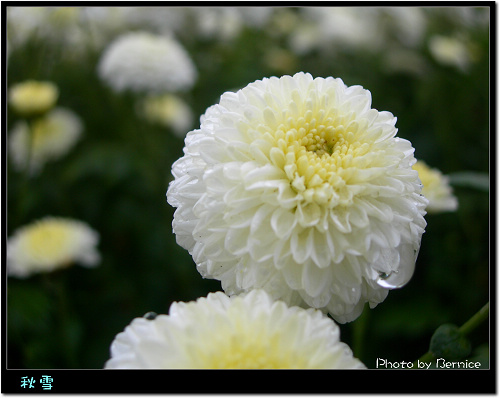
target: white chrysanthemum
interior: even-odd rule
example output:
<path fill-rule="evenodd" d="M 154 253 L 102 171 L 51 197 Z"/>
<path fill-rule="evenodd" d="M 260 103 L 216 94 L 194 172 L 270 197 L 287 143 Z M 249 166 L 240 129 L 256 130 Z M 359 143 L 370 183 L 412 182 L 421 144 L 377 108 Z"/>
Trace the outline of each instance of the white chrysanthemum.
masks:
<path fill-rule="evenodd" d="M 420 195 L 421 184 L 412 166 L 415 160 L 410 142 L 396 137 L 395 118 L 391 113 L 371 109 L 371 93 L 359 86 L 347 87 L 340 78 L 314 78 L 309 74 L 299 73 L 293 76 L 274 77 L 255 82 L 235 93 L 227 92 L 221 96 L 220 103 L 209 108 L 201 119 L 201 128 L 186 134 L 184 156 L 173 164 L 172 172 L 174 176 L 167 193 L 168 202 L 176 208 L 173 224 L 177 242 L 191 253 L 203 277 L 221 280 L 223 289 L 230 295 L 256 288 L 262 288 L 290 304 L 306 305 L 326 310 L 340 322 L 352 321 L 360 314 L 366 301 L 373 307 L 386 298 L 389 288 L 399 287 L 411 278 L 425 225 L 424 212 L 427 201 Z"/>
<path fill-rule="evenodd" d="M 77 220 L 48 216 L 18 229 L 7 242 L 7 272 L 9 276 L 24 278 L 36 273 L 52 271 L 59 268 L 67 267 L 75 262 L 87 267 L 93 267 L 99 264 L 100 256 L 96 249 L 99 239 L 98 233 L 82 222 Z"/>
<path fill-rule="evenodd" d="M 186 50 L 173 37 L 156 35 L 148 32 L 130 32 L 119 37 L 109 45 L 102 55 L 98 68 L 99 76 L 118 92 L 129 90 L 136 92 L 159 93 L 186 90 L 192 87 L 197 77 L 196 69 Z"/>
<path fill-rule="evenodd" d="M 9 102 L 16 112 L 26 116 L 38 115 L 47 111 L 53 107 L 56 103 L 59 95 L 59 91 L 56 85 L 51 82 L 29 80 L 13 85 L 9 90 Z"/>
<path fill-rule="evenodd" d="M 413 166 L 413 169 L 417 171 L 420 179 L 423 185 L 422 194 L 427 198 L 429 202 L 426 208 L 427 213 L 436 213 L 448 211 L 455 211 L 458 207 L 458 200 L 453 194 L 452 186 L 450 186 L 448 177 L 444 175 L 437 169 L 429 167 L 426 163 L 419 159 Z"/>
<path fill-rule="evenodd" d="M 32 122 L 31 127 L 24 121 L 19 121 L 15 125 L 10 133 L 9 140 L 9 149 L 11 158 L 15 166 L 19 170 L 25 170 L 29 161 L 29 169 L 31 174 L 38 173 L 46 162 L 56 160 L 66 154 L 76 143 L 80 137 L 83 129 L 83 125 L 81 119 L 71 110 L 59 107 L 51 111 L 43 117 Z"/>
<path fill-rule="evenodd" d="M 138 113 L 151 122 L 159 124 L 172 129 L 175 134 L 179 137 L 184 138 L 187 132 L 193 126 L 194 116 L 192 110 L 180 97 L 172 94 L 165 94 L 158 96 L 148 96 L 140 101 L 138 104 Z"/>
<path fill-rule="evenodd" d="M 112 369 L 244 369 L 361 369 L 366 367 L 354 357 L 350 348 L 339 340 L 340 336 L 339 327 L 330 319 L 317 310 L 288 307 L 283 301 L 274 301 L 263 290 L 255 290 L 247 294 L 230 298 L 221 292 L 213 293 L 194 302 L 177 302 L 172 304 L 168 315 L 159 315 L 155 319 L 137 318 L 122 332 L 117 335 L 111 346 L 111 359 L 106 362 L 105 368 Z"/>

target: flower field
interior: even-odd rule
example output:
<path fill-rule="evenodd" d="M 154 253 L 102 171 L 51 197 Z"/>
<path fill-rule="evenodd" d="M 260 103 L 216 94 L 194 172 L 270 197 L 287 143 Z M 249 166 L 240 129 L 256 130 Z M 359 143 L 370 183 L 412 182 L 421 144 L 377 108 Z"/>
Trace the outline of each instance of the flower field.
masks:
<path fill-rule="evenodd" d="M 6 287 L 7 367 L 19 369 L 103 369 L 106 363 L 116 367 L 275 367 L 378 368 L 380 364 L 437 360 L 478 362 L 481 369 L 489 369 L 490 327 L 487 310 L 491 292 L 490 255 L 490 12 L 490 7 L 177 7 L 6 7 L 7 111 L 5 141 L 7 283 Z M 270 344 L 278 317 L 284 326 L 279 335 L 291 344 Z M 210 320 L 198 307 L 215 313 L 217 328 Z M 461 338 L 460 348 L 450 343 L 453 332 Z M 169 308 L 176 317 L 143 317 L 148 313 L 169 315 Z M 192 361 L 192 349 L 208 360 Z M 245 338 L 240 348 L 223 346 Z M 174 356 L 165 362 L 158 353 Z M 314 334 L 313 321 L 322 325 Z"/>

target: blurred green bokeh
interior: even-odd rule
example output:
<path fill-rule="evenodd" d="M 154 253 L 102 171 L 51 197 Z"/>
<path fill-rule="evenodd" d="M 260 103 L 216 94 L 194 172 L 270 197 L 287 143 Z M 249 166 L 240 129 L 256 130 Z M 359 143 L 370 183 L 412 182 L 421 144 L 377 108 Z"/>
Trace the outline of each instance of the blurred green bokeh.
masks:
<path fill-rule="evenodd" d="M 145 121 L 135 113 L 136 95 L 114 93 L 99 77 L 95 69 L 104 47 L 92 46 L 68 57 L 69 50 L 61 41 L 34 34 L 15 44 L 10 39 L 20 27 L 10 23 L 7 11 L 8 41 L 7 86 L 30 79 L 53 81 L 60 89 L 58 104 L 71 109 L 81 117 L 85 127 L 82 139 L 65 157 L 45 165 L 40 174 L 30 178 L 12 168 L 7 157 L 7 237 L 22 226 L 49 214 L 83 220 L 100 234 L 101 265 L 93 269 L 74 267 L 25 279 L 7 278 L 7 368 L 102 368 L 109 355 L 109 346 L 116 335 L 134 319 L 150 311 L 166 314 L 172 301 L 189 301 L 221 289 L 220 282 L 202 279 L 188 253 L 176 244 L 171 226 L 174 209 L 167 204 L 165 195 L 169 181 L 171 164 L 182 155 L 183 140 L 167 128 Z M 180 95 L 191 108 L 195 116 L 194 129 L 207 107 L 216 103 L 223 92 L 240 88 L 258 79 L 304 71 L 316 77 L 338 76 L 348 85 L 361 85 L 372 92 L 374 109 L 391 111 L 397 118 L 398 136 L 411 140 L 416 156 L 447 175 L 466 171 L 489 175 L 490 78 L 489 9 L 428 8 L 416 10 L 425 23 L 418 39 L 404 39 L 399 13 L 377 14 L 384 43 L 373 48 L 323 35 L 321 42 L 298 50 L 291 39 L 302 23 L 309 26 L 314 18 L 302 9 L 284 8 L 268 10 L 265 20 L 252 24 L 242 18 L 239 29 L 230 38 L 198 33 L 191 23 L 175 27 L 175 35 L 194 61 L 199 75 L 194 88 Z M 459 184 L 453 188 L 460 204 L 457 212 L 429 214 L 414 277 L 406 287 L 391 292 L 384 302 L 352 323 L 341 325 L 341 337 L 371 369 L 379 356 L 392 361 L 414 361 L 428 350 L 431 335 L 443 322 L 461 325 L 489 300 L 489 192 Z M 467 49 L 468 63 L 445 63 L 432 52 L 430 44 L 437 35 L 457 39 Z M 110 31 L 107 41 L 130 29 L 158 30 L 145 19 Z M 470 335 L 473 350 L 489 342 L 489 330 L 487 322 Z M 351 9 L 351 18 L 376 18 L 360 9 Z M 19 118 L 9 107 L 7 115 L 8 132 Z M 95 35 L 95 26 L 88 24 L 88 35 Z"/>

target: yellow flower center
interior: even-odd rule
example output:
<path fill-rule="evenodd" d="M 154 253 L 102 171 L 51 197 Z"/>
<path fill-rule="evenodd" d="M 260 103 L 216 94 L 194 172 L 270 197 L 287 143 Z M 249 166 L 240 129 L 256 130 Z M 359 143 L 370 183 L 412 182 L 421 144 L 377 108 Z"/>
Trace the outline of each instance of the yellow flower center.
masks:
<path fill-rule="evenodd" d="M 267 336 L 258 335 L 247 333 L 242 333 L 221 339 L 212 345 L 212 351 L 203 358 L 202 355 L 203 368 L 212 369 L 280 369 L 307 368 L 307 362 L 298 355 L 290 350 L 283 350 L 283 346 L 279 344 L 279 335 Z"/>
<path fill-rule="evenodd" d="M 58 263 L 68 261 L 65 254 L 68 244 L 70 238 L 66 227 L 64 224 L 53 222 L 48 223 L 41 223 L 34 225 L 26 235 L 26 249 L 40 260 L 44 260 L 52 265 L 57 262 Z"/>
<path fill-rule="evenodd" d="M 261 314 L 255 317 L 249 318 L 249 309 L 238 302 L 233 302 L 227 311 L 225 319 L 212 319 L 214 326 L 209 333 L 204 333 L 203 337 L 198 339 L 199 344 L 192 352 L 194 361 L 198 363 L 197 367 L 211 369 L 277 369 L 308 368 L 309 364 L 309 352 L 302 346 L 291 346 L 285 342 L 293 340 L 293 335 L 288 335 L 288 330 L 293 330 L 301 324 L 302 318 L 295 316 L 288 320 L 289 324 L 281 325 L 282 329 L 276 327 L 270 328 L 266 319 L 268 314 Z"/>
<path fill-rule="evenodd" d="M 33 135 L 32 140 L 32 147 L 34 151 L 38 150 L 43 147 L 46 142 L 51 138 L 56 136 L 60 133 L 60 129 L 57 123 L 53 118 L 45 117 L 37 120 L 33 124 L 33 128 L 32 133 Z"/>
<path fill-rule="evenodd" d="M 333 117 L 321 117 L 325 112 L 320 112 L 319 120 L 309 117 L 309 121 L 302 117 L 294 126 L 280 125 L 274 135 L 274 148 L 270 150 L 271 161 L 276 165 L 284 170 L 295 192 L 301 194 L 306 202 L 314 202 L 318 204 L 328 204 L 332 207 L 338 205 L 348 205 L 352 203 L 352 193 L 346 188 L 352 173 L 351 168 L 358 165 L 352 159 L 365 155 L 369 150 L 370 146 L 366 143 L 362 144 L 356 138 L 355 134 L 359 126 L 354 122 L 347 123 L 347 128 Z"/>
<path fill-rule="evenodd" d="M 20 83 L 11 88 L 9 94 L 9 101 L 16 111 L 22 114 L 31 115 L 45 112 L 54 106 L 58 98 L 59 92 L 57 87 L 53 84 L 49 82 L 27 81 L 26 82 Z"/>

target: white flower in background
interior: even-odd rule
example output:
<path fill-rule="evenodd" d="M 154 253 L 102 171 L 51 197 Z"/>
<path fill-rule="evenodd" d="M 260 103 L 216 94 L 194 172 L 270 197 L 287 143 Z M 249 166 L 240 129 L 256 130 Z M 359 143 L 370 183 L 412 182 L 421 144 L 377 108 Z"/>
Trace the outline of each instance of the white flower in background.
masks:
<path fill-rule="evenodd" d="M 159 315 L 154 319 L 136 318 L 114 340 L 111 346 L 111 358 L 104 366 L 108 369 L 191 369 L 361 369 L 366 368 L 353 354 L 348 346 L 340 341 L 340 329 L 334 322 L 317 310 L 288 307 L 283 301 L 274 301 L 264 291 L 255 290 L 247 294 L 230 298 L 221 292 L 211 293 L 206 297 L 192 302 L 175 302 L 170 306 L 169 315 Z"/>
<path fill-rule="evenodd" d="M 7 275 L 16 277 L 24 278 L 36 273 L 49 272 L 78 263 L 86 267 L 95 267 L 100 260 L 100 256 L 96 249 L 99 238 L 98 233 L 82 222 L 77 220 L 48 216 L 18 229 L 7 241 Z"/>
<path fill-rule="evenodd" d="M 27 40 L 35 35 L 43 25 L 43 21 L 46 19 L 48 8 L 46 7 L 7 7 L 7 16 L 6 20 L 7 24 L 7 35 L 14 48 L 23 45 Z"/>
<path fill-rule="evenodd" d="M 171 166 L 174 177 L 167 192 L 168 202 L 175 208 L 173 227 L 178 243 L 190 252 L 202 276 L 220 280 L 226 293 L 231 295 L 257 288 L 264 288 L 276 299 L 281 299 L 292 305 L 305 305 L 326 310 L 340 322 L 350 321 L 359 316 L 366 301 L 373 307 L 385 299 L 390 288 L 399 287 L 411 278 L 425 225 L 424 217 L 427 200 L 420 194 L 421 184 L 416 171 L 411 168 L 415 161 L 411 142 L 396 137 L 395 118 L 391 113 L 371 109 L 371 93 L 360 86 L 347 87 L 340 78 L 314 78 L 309 74 L 299 73 L 293 76 L 273 77 L 254 82 L 235 93 L 227 92 L 221 96 L 220 103 L 209 108 L 201 118 L 201 129 L 188 132 L 185 141 L 184 155 Z"/>
<path fill-rule="evenodd" d="M 135 7 L 118 7 L 122 13 L 127 27 L 135 29 L 143 29 L 164 34 L 174 33 L 172 32 L 180 33 L 186 26 L 189 22 L 189 12 L 191 8 L 187 7 L 153 7 L 137 6 Z"/>
<path fill-rule="evenodd" d="M 403 49 L 415 48 L 420 45 L 425 35 L 427 28 L 427 17 L 424 11 L 421 7 L 385 7 L 380 9 L 380 19 L 386 23 L 381 27 L 387 31 L 387 33 L 391 32 L 403 45 Z"/>
<path fill-rule="evenodd" d="M 56 103 L 59 95 L 59 91 L 56 85 L 51 82 L 43 81 L 28 80 L 20 83 L 15 84 L 9 88 L 8 97 L 10 104 L 15 111 L 24 116 L 29 116 L 38 115 L 47 111 L 53 107 Z"/>
<path fill-rule="evenodd" d="M 192 7 L 193 17 L 196 22 L 193 25 L 197 32 L 199 37 L 203 38 L 207 38 L 225 41 L 229 41 L 235 39 L 241 31 L 244 26 L 242 16 L 238 11 L 236 7 Z"/>
<path fill-rule="evenodd" d="M 104 32 L 108 31 L 112 21 L 107 21 L 109 25 L 96 27 L 95 22 L 86 11 L 89 7 L 9 7 L 7 13 L 7 31 L 14 48 L 20 48 L 30 40 L 34 39 L 44 43 L 45 45 L 61 47 L 61 57 L 68 58 L 81 57 L 92 47 L 97 45 L 96 39 L 100 39 Z"/>
<path fill-rule="evenodd" d="M 80 17 L 81 21 L 80 26 L 84 29 L 80 29 L 83 33 L 86 46 L 95 51 L 101 51 L 114 38 L 118 35 L 128 30 L 129 22 L 122 7 L 110 6 L 112 7 L 95 6 L 97 7 L 81 7 Z"/>
<path fill-rule="evenodd" d="M 381 27 L 378 18 L 380 12 L 377 8 L 365 7 L 304 7 L 299 9 L 300 17 L 298 26 L 292 30 L 289 39 L 291 48 L 299 54 L 303 54 L 316 49 L 332 49 L 336 50 L 342 48 L 350 50 L 357 49 L 373 50 L 380 47 L 384 42 Z"/>
<path fill-rule="evenodd" d="M 175 134 L 180 138 L 184 138 L 189 129 L 192 127 L 194 119 L 193 113 L 190 107 L 178 96 L 171 94 L 163 94 L 165 95 L 153 96 L 148 96 L 138 103 L 138 114 L 150 121 L 172 129 Z"/>
<path fill-rule="evenodd" d="M 381 52 L 385 54 L 391 54 L 395 49 L 408 51 L 420 45 L 426 33 L 428 16 L 421 7 L 303 7 L 297 10 L 298 19 L 290 30 L 288 39 L 291 49 L 299 54 L 305 54 L 314 50 L 351 53 L 362 51 L 366 53 Z"/>
<path fill-rule="evenodd" d="M 367 7 L 363 8 L 353 7 L 312 7 L 304 10 L 310 14 L 314 14 L 315 19 L 319 21 L 319 29 L 326 40 L 332 40 L 338 44 L 366 48 L 380 44 L 380 38 L 374 36 L 381 32 L 377 19 L 381 9 Z"/>
<path fill-rule="evenodd" d="M 469 7 L 440 7 L 432 9 L 440 18 L 445 17 L 449 21 L 461 28 L 467 30 L 471 28 L 486 27 L 490 25 L 490 7 Z"/>
<path fill-rule="evenodd" d="M 419 160 L 413 165 L 413 169 L 417 171 L 420 179 L 423 185 L 422 194 L 430 201 L 425 210 L 429 213 L 434 213 L 457 210 L 458 206 L 458 200 L 454 195 L 447 176 L 443 175 L 438 169 L 430 168 L 423 160 Z"/>
<path fill-rule="evenodd" d="M 264 6 L 266 7 L 257 7 L 254 6 L 250 7 L 236 7 L 236 9 L 240 14 L 245 24 L 245 25 L 256 28 L 263 28 L 270 20 L 276 9 L 272 7 Z"/>
<path fill-rule="evenodd" d="M 188 90 L 193 86 L 197 77 L 197 71 L 186 50 L 173 37 L 156 35 L 148 32 L 130 32 L 119 37 L 107 47 L 101 57 L 98 67 L 99 76 L 117 92 L 129 90 L 135 92 L 158 93 Z"/>
<path fill-rule="evenodd" d="M 193 25 L 199 37 L 206 39 L 206 38 L 228 42 L 237 38 L 244 28 L 247 27 L 254 29 L 261 29 L 266 25 L 273 15 L 275 8 L 271 7 L 193 7 L 189 9 L 191 13 L 190 17 L 194 19 L 195 23 Z"/>
<path fill-rule="evenodd" d="M 472 55 L 464 41 L 458 38 L 438 35 L 435 35 L 429 39 L 429 50 L 436 61 L 447 66 L 452 66 L 464 71 L 468 69 L 472 61 Z"/>
<path fill-rule="evenodd" d="M 73 111 L 61 107 L 57 107 L 41 118 L 35 119 L 30 125 L 24 121 L 20 121 L 15 124 L 8 138 L 9 154 L 17 170 L 25 170 L 29 163 L 29 169 L 31 174 L 35 174 L 40 171 L 44 164 L 49 161 L 53 161 L 58 159 L 65 155 L 76 143 L 80 137 L 83 129 L 83 125 L 81 119 Z"/>

